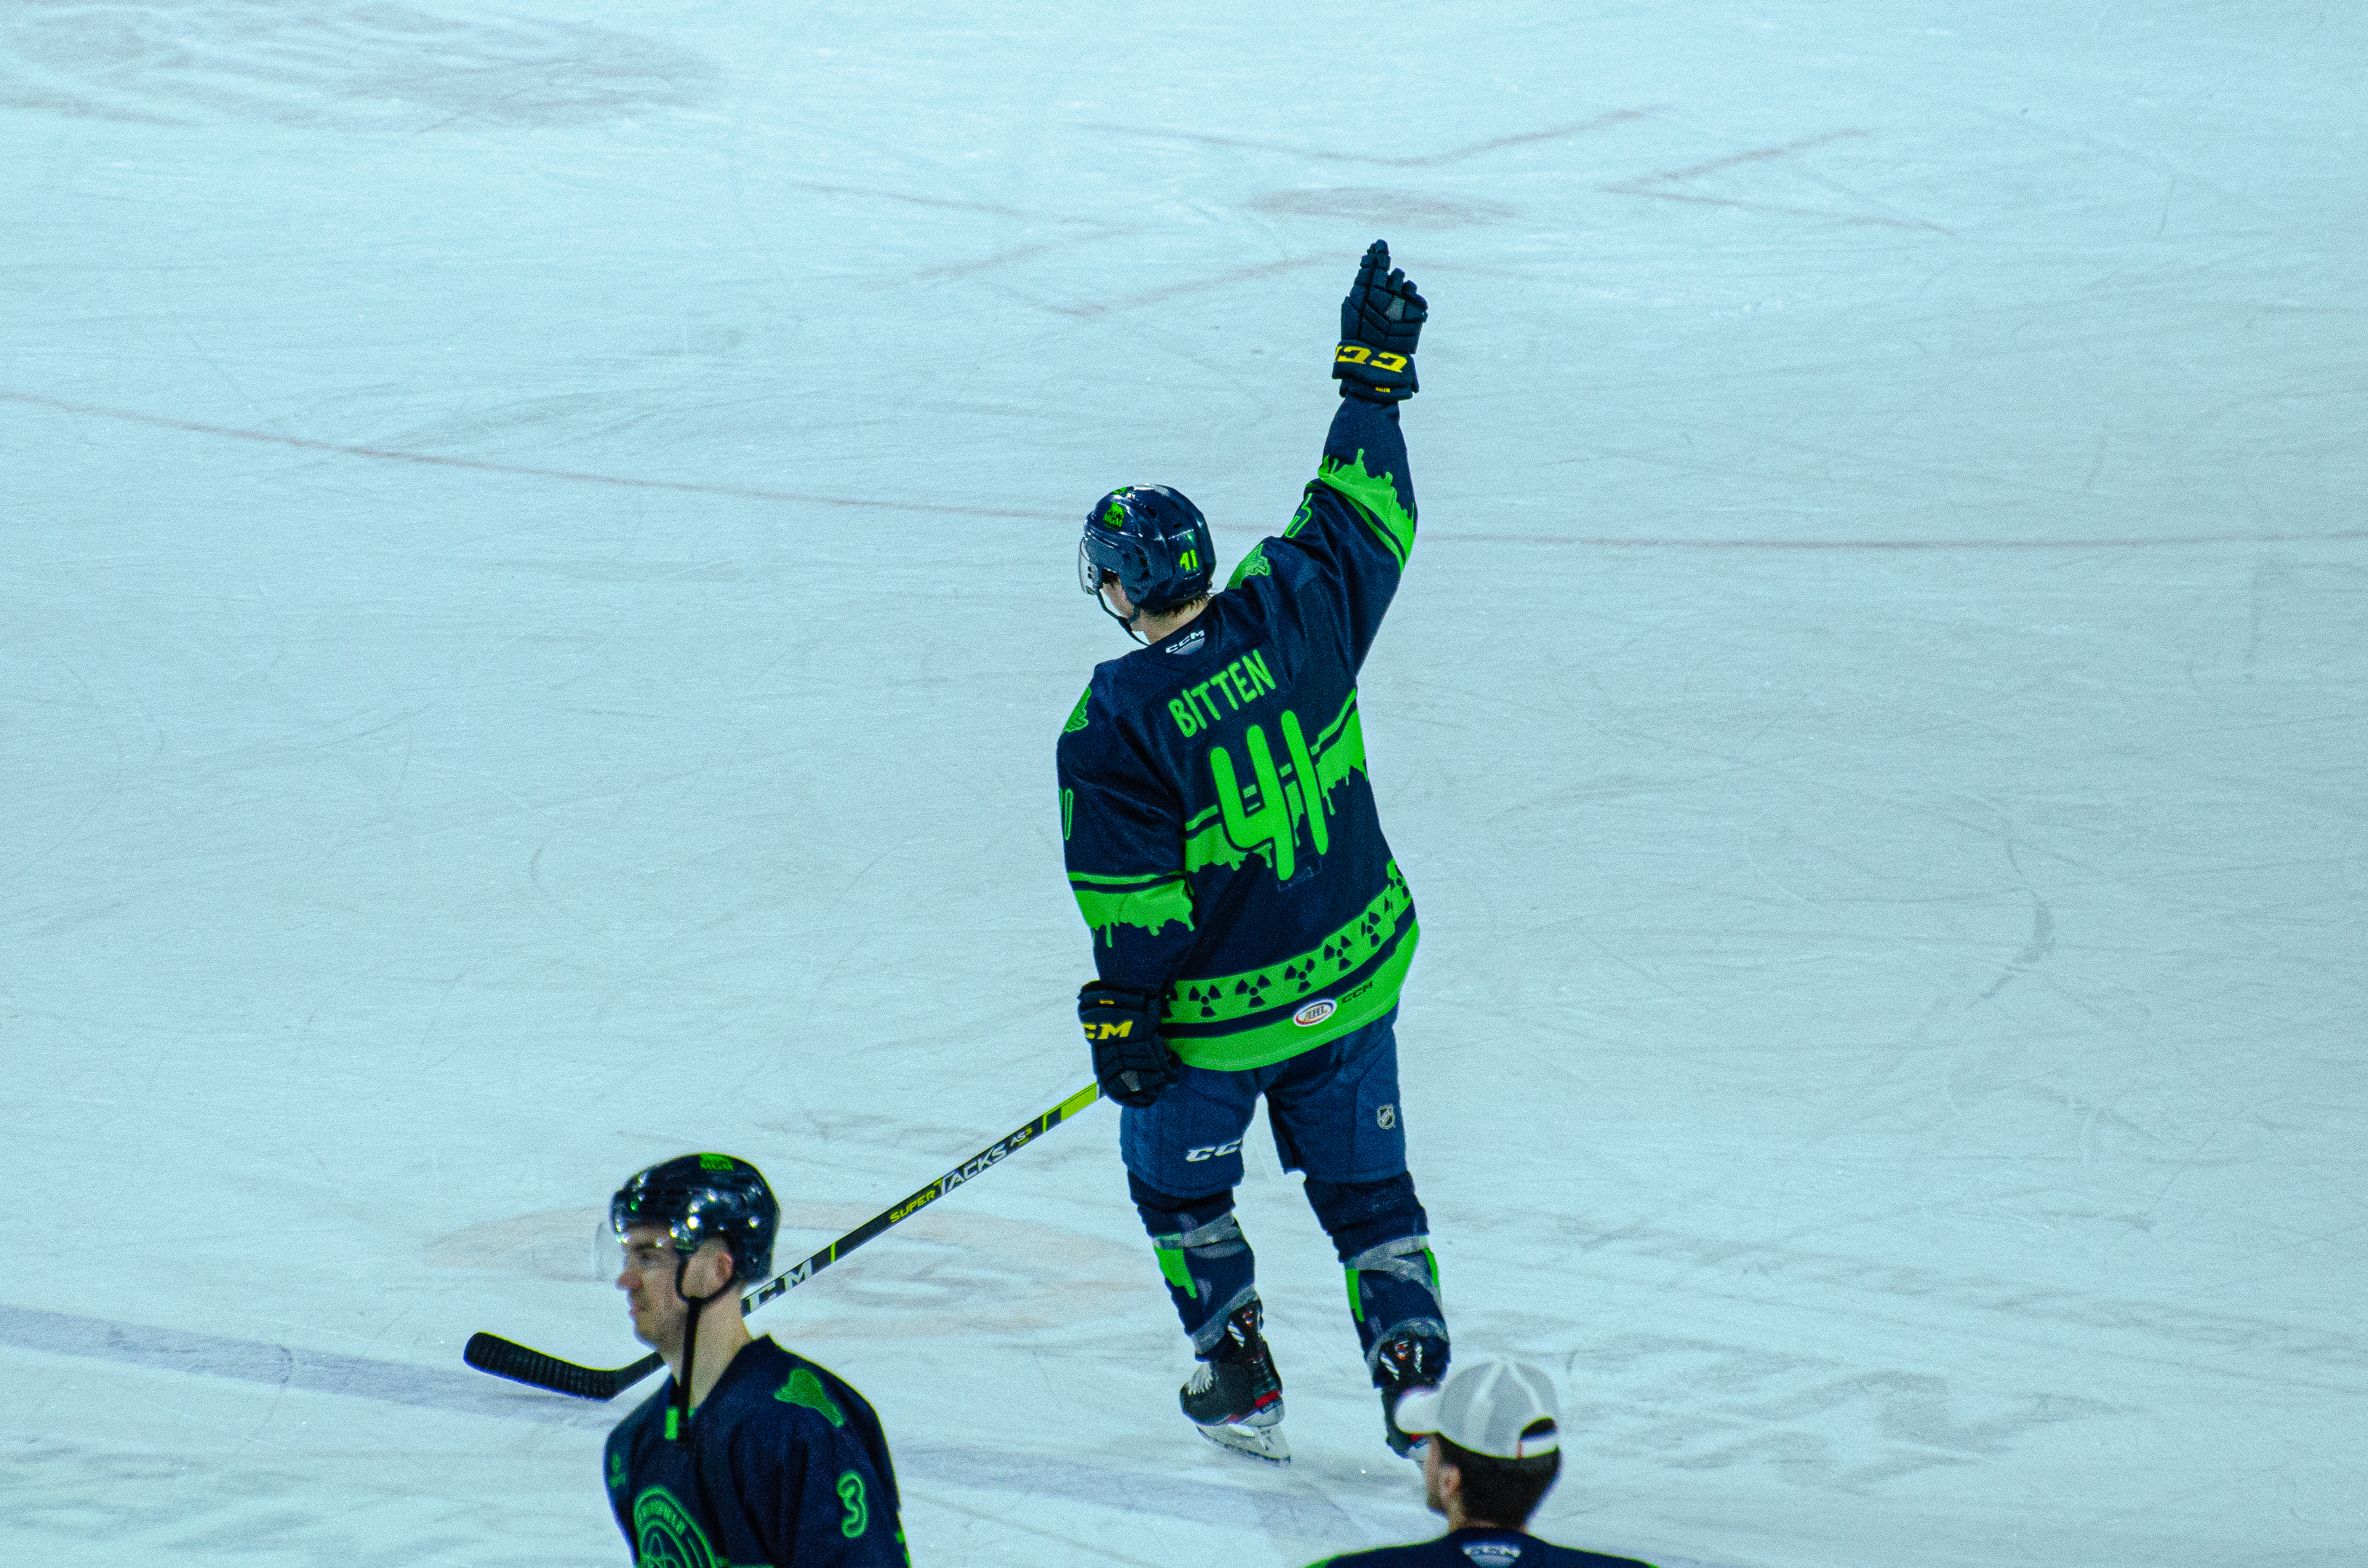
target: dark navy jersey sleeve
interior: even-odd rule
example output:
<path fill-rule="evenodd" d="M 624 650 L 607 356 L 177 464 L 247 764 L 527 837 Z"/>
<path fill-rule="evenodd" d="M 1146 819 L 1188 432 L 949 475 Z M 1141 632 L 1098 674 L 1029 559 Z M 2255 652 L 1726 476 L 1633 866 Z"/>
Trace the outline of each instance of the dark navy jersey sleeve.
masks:
<path fill-rule="evenodd" d="M 1362 665 L 1408 562 L 1416 533 L 1416 505 L 1396 405 L 1379 405 L 1344 397 L 1331 425 L 1317 474 L 1282 536 L 1263 540 L 1236 568 L 1230 584 L 1237 587 L 1266 575 L 1304 622 L 1323 619 L 1338 640 L 1342 658 L 1352 674 Z"/>
<path fill-rule="evenodd" d="M 1196 922 L 1185 866 L 1181 802 L 1159 775 L 1124 706 L 1112 697 L 1111 665 L 1099 669 L 1069 721 L 1058 755 L 1064 849 L 1072 892 L 1093 937 L 1098 977 L 1110 984 L 1162 993 L 1192 947 Z"/>

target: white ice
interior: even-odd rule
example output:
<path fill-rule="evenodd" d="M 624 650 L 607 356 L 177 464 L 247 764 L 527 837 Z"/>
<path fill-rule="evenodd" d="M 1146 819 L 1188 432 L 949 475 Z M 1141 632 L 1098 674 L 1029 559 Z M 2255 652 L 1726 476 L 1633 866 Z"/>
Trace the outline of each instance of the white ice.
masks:
<path fill-rule="evenodd" d="M 1735 1568 L 2360 1562 L 2368 1401 L 2362 1031 L 2368 1011 L 2367 20 L 2319 0 L 1777 0 L 1126 5 L 17 0 L 1 16 L 0 608 L 1 1562 L 124 1564 L 593 1564 L 624 1561 L 596 1471 L 608 1408 L 495 1383 L 458 1361 L 480 1327 L 602 1365 L 640 1353 L 585 1246 L 589 1218 L 633 1166 L 697 1147 L 756 1158 L 787 1197 L 784 1261 L 919 1184 L 1085 1080 L 1070 1004 L 1088 948 L 1061 873 L 1052 743 L 1091 665 L 1123 646 L 1073 581 L 1076 521 L 1115 483 L 1172 482 L 1209 509 L 1228 561 L 1289 517 L 1330 415 L 1333 314 L 1358 252 L 1383 235 L 1434 301 L 1407 430 L 1425 531 L 1362 687 L 1375 790 L 1426 932 L 1399 1025 L 1408 1129 L 1462 1349 L 1534 1357 L 1564 1377 L 1574 1437 L 1540 1530 L 1576 1546 Z M 1281 1472 L 1209 1449 L 1172 1407 L 1186 1360 L 1099 1108 L 757 1318 L 864 1389 L 895 1440 L 919 1564 L 1285 1564 L 1429 1531 L 1411 1473 L 1383 1450 L 1328 1247 L 1267 1148 L 1244 1190 L 1300 1459 Z"/>

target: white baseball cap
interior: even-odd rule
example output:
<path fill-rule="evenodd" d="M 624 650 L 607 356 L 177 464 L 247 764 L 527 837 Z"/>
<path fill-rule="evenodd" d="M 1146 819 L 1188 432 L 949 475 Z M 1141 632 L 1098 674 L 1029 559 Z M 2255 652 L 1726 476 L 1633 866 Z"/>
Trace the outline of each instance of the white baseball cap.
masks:
<path fill-rule="evenodd" d="M 1394 1414 L 1400 1428 L 1413 1437 L 1439 1434 L 1466 1451 L 1508 1460 L 1531 1458 L 1558 1449 L 1558 1401 L 1551 1376 L 1535 1365 L 1497 1359 L 1455 1361 L 1438 1388 L 1409 1391 L 1399 1399 Z M 1524 1437 L 1525 1430 L 1543 1419 L 1549 1425 L 1543 1431 Z"/>

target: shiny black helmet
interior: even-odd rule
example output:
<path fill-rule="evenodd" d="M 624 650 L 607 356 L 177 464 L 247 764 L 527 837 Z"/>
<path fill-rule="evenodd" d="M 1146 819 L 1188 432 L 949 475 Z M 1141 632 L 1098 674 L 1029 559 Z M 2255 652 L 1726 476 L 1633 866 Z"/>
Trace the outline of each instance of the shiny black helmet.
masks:
<path fill-rule="evenodd" d="M 1136 609 L 1158 613 L 1175 609 L 1209 592 L 1215 565 L 1212 534 L 1201 511 L 1185 495 L 1165 485 L 1125 486 L 1104 496 L 1087 516 L 1079 547 L 1079 578 L 1085 592 L 1099 595 L 1103 572 L 1112 574 Z"/>
<path fill-rule="evenodd" d="M 734 1257 L 734 1279 L 752 1284 L 768 1277 L 780 1220 L 779 1205 L 765 1177 L 752 1164 L 720 1153 L 679 1156 L 635 1173 L 611 1199 L 609 1225 L 620 1237 L 632 1225 L 664 1225 L 677 1252 L 688 1256 L 708 1240 L 723 1241 Z"/>

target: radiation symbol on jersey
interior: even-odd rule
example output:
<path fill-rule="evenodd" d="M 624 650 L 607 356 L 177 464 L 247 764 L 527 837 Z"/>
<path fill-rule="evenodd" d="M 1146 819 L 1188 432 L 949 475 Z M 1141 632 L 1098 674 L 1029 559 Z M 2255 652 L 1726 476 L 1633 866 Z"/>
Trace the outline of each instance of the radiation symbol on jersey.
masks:
<path fill-rule="evenodd" d="M 714 1551 L 697 1518 L 665 1487 L 655 1486 L 644 1490 L 634 1502 L 633 1522 L 639 1568 L 730 1568 L 725 1560 Z"/>

